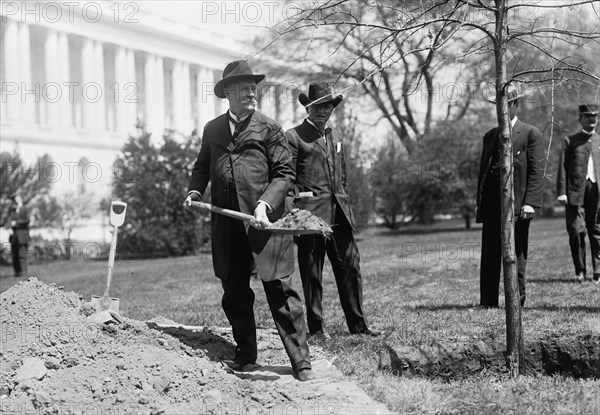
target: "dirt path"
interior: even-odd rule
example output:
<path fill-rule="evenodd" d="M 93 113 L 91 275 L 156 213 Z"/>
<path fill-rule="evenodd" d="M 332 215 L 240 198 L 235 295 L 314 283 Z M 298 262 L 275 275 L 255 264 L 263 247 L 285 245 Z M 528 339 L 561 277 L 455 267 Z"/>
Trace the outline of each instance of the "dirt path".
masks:
<path fill-rule="evenodd" d="M 385 406 L 375 402 L 331 364 L 317 346 L 312 345 L 311 352 L 318 379 L 304 383 L 295 380 L 278 336 L 270 329 L 258 330 L 260 369 L 246 373 L 233 372 L 221 362 L 234 355 L 230 330 L 217 328 L 181 327 L 173 322 L 158 318 L 146 323 L 127 319 L 121 324 L 100 325 L 88 322 L 89 303 L 81 301 L 75 293 L 67 293 L 32 278 L 13 287 L 0 295 L 0 322 L 2 337 L 0 352 L 0 412 L 4 414 L 87 414 L 91 413 L 132 414 L 255 414 L 364 414 L 389 413 Z"/>

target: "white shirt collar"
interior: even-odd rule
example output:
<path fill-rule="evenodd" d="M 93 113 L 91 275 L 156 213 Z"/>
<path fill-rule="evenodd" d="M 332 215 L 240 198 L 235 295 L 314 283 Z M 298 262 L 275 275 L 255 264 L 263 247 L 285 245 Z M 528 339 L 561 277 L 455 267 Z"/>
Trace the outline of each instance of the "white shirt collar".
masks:
<path fill-rule="evenodd" d="M 514 116 L 511 120 L 511 127 L 514 127 L 518 119 L 516 115 L 515 118 Z"/>
<path fill-rule="evenodd" d="M 590 135 L 594 134 L 594 130 L 590 131 L 585 131 L 587 130 L 583 129 L 581 131 L 586 134 Z"/>
<path fill-rule="evenodd" d="M 249 116 L 251 115 L 251 113 L 242 118 L 239 118 L 230 111 L 232 110 L 228 110 L 229 115 L 231 118 L 237 122 L 239 122 L 245 119 Z"/>

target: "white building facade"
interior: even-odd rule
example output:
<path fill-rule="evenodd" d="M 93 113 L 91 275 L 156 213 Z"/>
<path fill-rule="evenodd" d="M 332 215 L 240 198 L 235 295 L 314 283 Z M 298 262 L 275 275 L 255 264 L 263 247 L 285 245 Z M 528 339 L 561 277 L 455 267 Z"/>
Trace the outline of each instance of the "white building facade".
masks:
<path fill-rule="evenodd" d="M 143 3 L 123 2 L 1 2 L 1 69 L 2 99 L 0 107 L 0 137 L 1 151 L 17 151 L 26 163 L 34 163 L 38 156 L 47 154 L 54 160 L 52 173 L 40 171 L 41 179 L 51 180 L 54 191 L 65 191 L 86 188 L 93 193 L 109 195 L 115 158 L 130 134 L 135 134 L 136 123 L 144 124 L 155 140 L 169 129 L 188 137 L 194 129 L 201 131 L 203 125 L 226 108 L 224 102 L 214 96 L 213 89 L 226 63 L 239 58 L 241 47 L 236 41 L 154 14 L 144 12 Z"/>

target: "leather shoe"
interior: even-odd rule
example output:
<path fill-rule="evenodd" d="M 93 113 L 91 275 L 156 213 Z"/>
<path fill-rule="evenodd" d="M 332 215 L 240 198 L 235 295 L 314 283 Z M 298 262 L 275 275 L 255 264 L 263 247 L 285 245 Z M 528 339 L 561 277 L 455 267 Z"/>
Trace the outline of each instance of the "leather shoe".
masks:
<path fill-rule="evenodd" d="M 594 273 L 593 275 L 593 279 L 594 283 L 598 285 L 599 283 L 600 285 L 600 274 L 598 273 Z"/>
<path fill-rule="evenodd" d="M 377 337 L 385 333 L 383 331 L 366 328 L 359 330 L 356 332 L 351 334 L 356 334 L 365 335 L 373 337 Z"/>
<path fill-rule="evenodd" d="M 311 368 L 304 368 L 306 369 L 302 369 L 297 372 L 295 372 L 295 376 L 298 381 L 304 382 L 316 379 L 316 374 L 313 372 Z"/>
<path fill-rule="evenodd" d="M 225 360 L 224 363 L 231 369 L 235 371 L 244 372 L 248 372 L 256 369 L 259 366 L 254 362 L 240 362 L 233 360 Z"/>

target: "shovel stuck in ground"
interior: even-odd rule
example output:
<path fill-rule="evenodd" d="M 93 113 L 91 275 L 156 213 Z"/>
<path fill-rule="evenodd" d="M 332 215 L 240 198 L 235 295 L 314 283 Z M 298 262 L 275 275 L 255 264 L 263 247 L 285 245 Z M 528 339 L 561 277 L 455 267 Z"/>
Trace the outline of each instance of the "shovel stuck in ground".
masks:
<path fill-rule="evenodd" d="M 97 312 L 87 318 L 91 320 L 102 323 L 113 320 L 119 322 L 123 319 L 119 315 L 119 299 L 115 298 L 109 297 L 109 292 L 112 278 L 117 242 L 118 229 L 124 222 L 127 204 L 119 201 L 112 201 L 110 209 L 110 222 L 113 227 L 113 233 L 110 248 L 106 287 L 103 296 L 98 296 L 92 295 L 91 302 Z"/>

